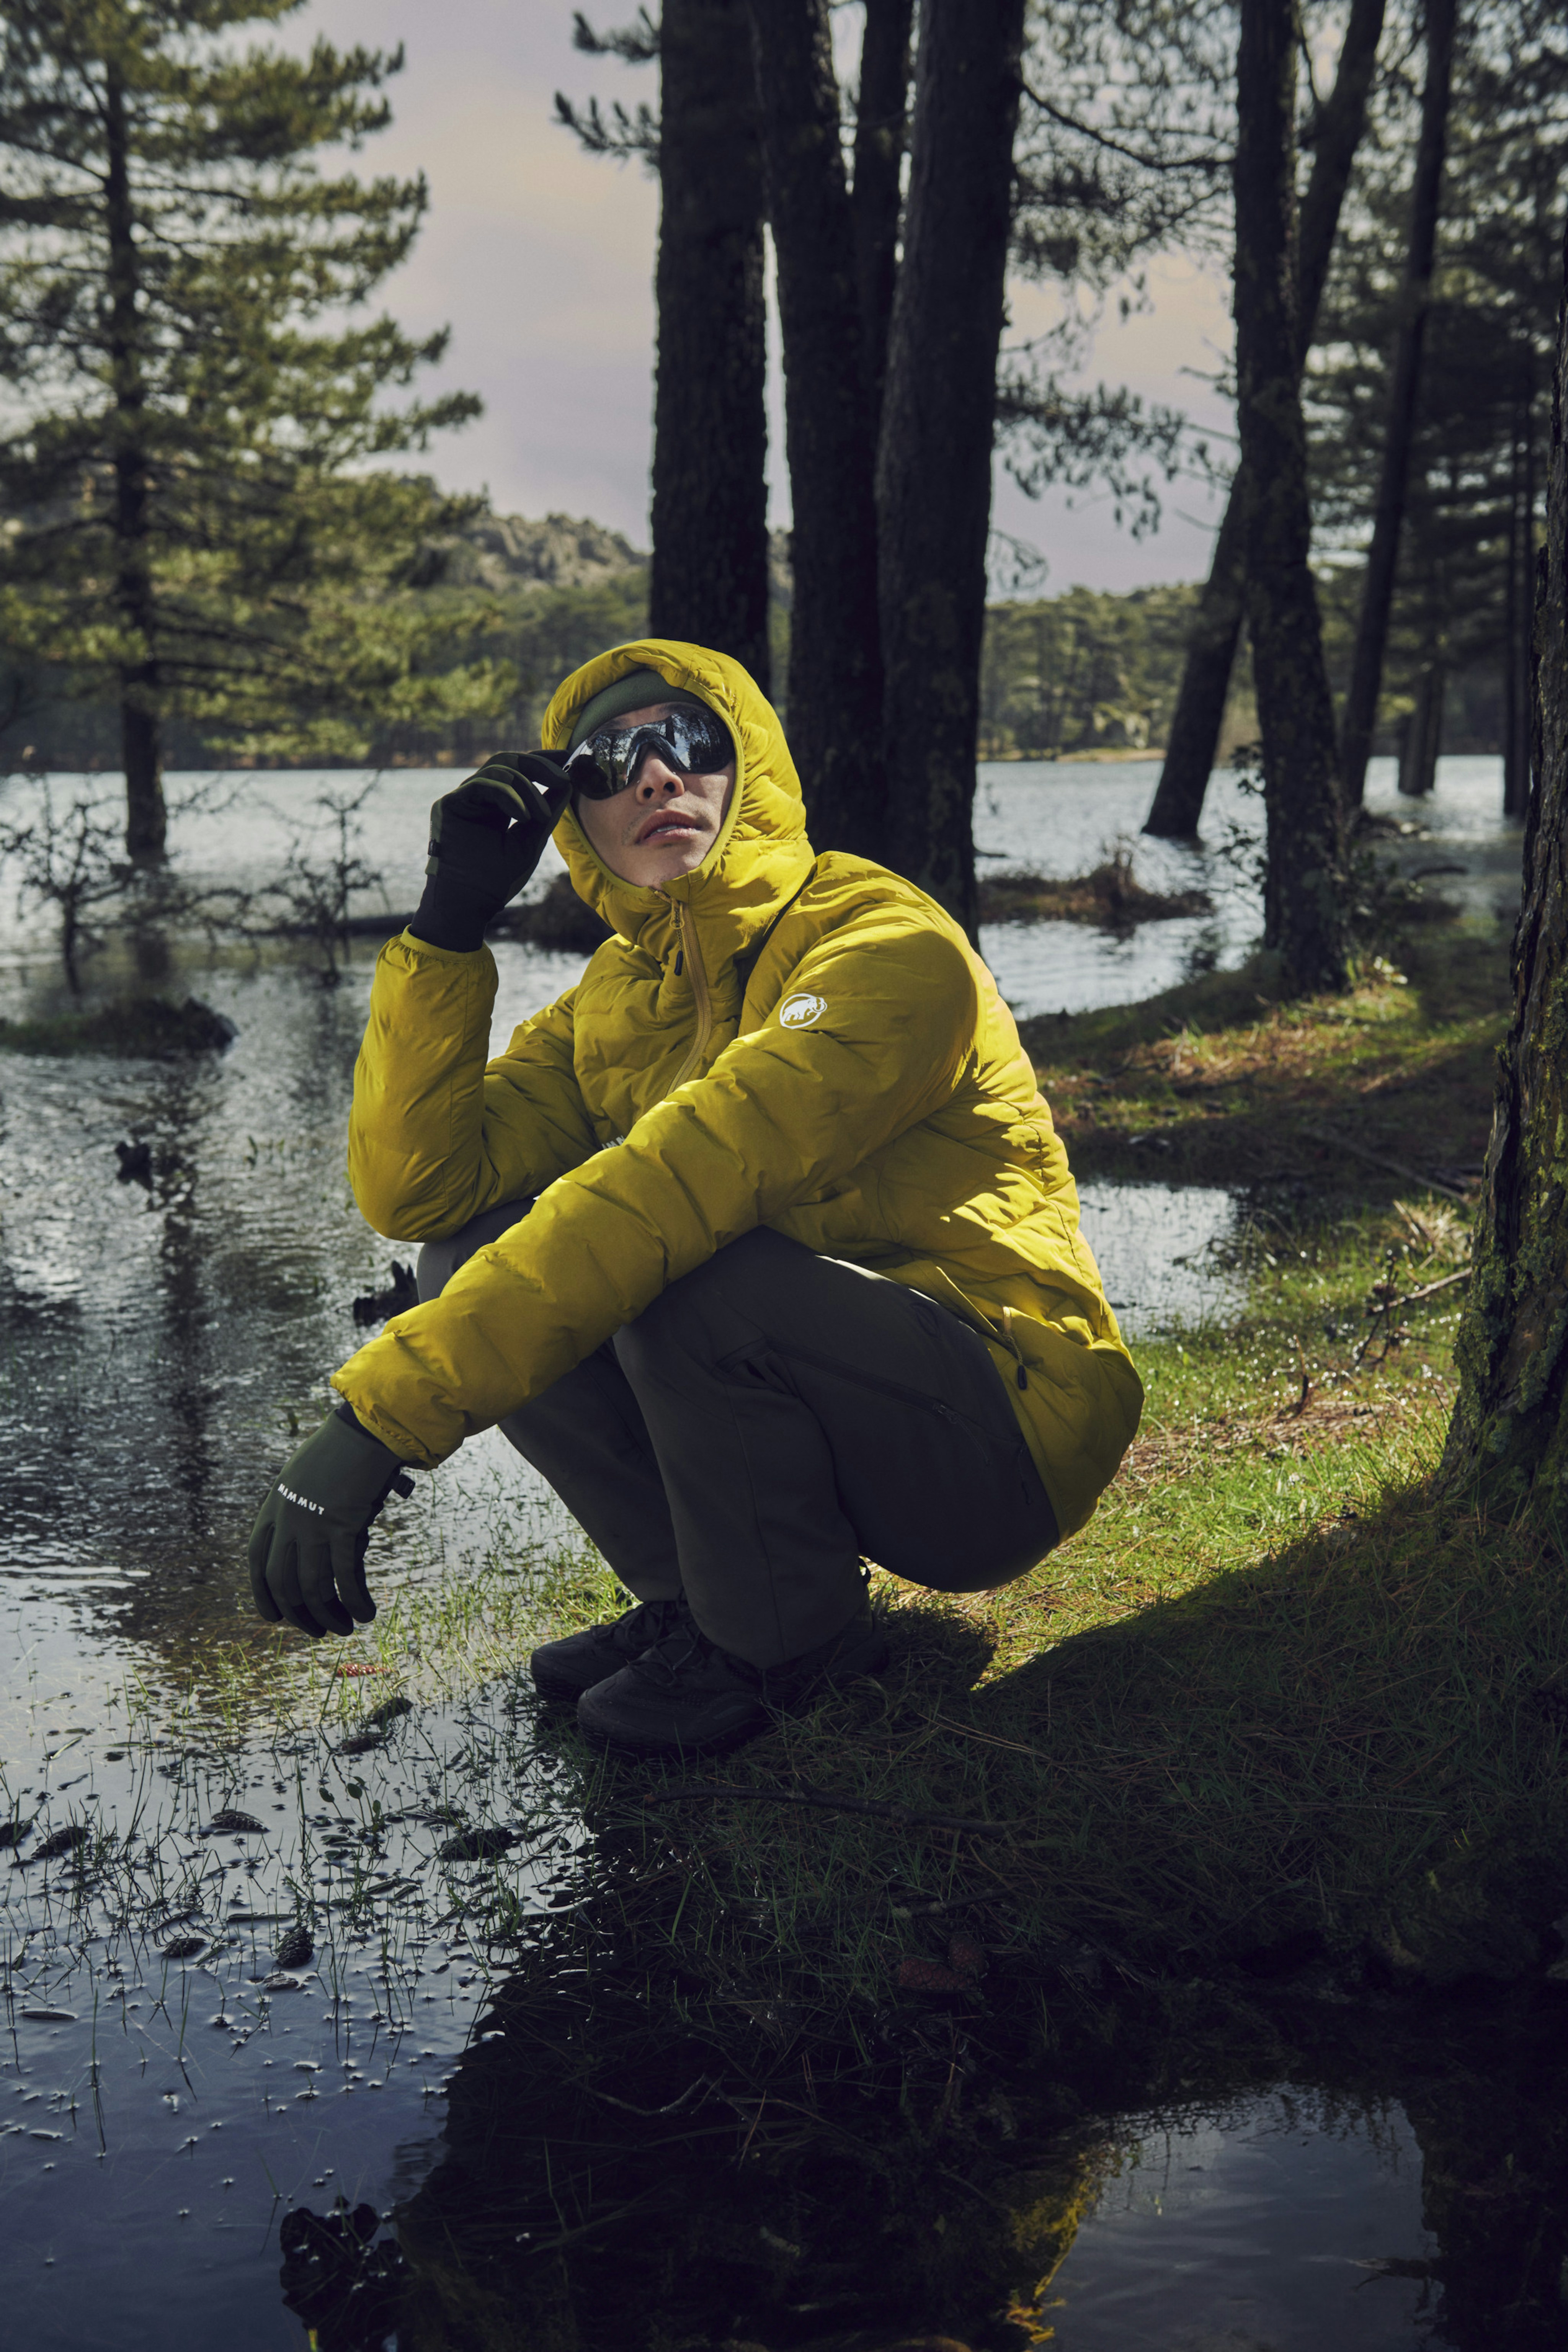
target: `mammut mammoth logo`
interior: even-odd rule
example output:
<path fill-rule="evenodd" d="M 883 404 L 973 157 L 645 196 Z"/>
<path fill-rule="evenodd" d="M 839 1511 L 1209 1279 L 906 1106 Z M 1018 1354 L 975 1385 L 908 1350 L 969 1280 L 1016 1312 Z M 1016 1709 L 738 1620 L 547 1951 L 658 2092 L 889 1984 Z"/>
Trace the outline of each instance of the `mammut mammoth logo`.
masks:
<path fill-rule="evenodd" d="M 815 993 L 800 993 L 788 998 L 780 1007 L 779 1017 L 782 1026 L 796 1028 L 812 1025 L 826 1008 L 826 1000 Z"/>

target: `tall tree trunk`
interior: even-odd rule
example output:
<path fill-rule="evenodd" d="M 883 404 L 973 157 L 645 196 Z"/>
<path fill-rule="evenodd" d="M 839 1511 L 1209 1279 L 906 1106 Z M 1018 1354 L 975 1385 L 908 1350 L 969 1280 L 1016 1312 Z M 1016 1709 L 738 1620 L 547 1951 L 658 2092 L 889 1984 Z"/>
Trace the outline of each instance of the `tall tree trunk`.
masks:
<path fill-rule="evenodd" d="M 1294 107 L 1300 31 L 1297 0 L 1243 0 L 1237 75 L 1235 295 L 1238 424 L 1247 491 L 1247 611 L 1263 748 L 1267 834 L 1265 945 L 1278 953 L 1286 984 L 1298 992 L 1338 987 L 1346 980 L 1343 858 L 1331 701 L 1322 651 L 1321 621 L 1310 564 L 1310 520 L 1301 400 L 1296 257 Z"/>
<path fill-rule="evenodd" d="M 1548 492 L 1547 544 L 1534 630 L 1533 696 L 1538 761 L 1524 843 L 1525 894 L 1513 947 L 1515 1013 L 1501 1058 L 1469 1294 L 1456 1351 L 1460 1385 L 1444 1460 L 1448 1476 L 1505 1510 L 1530 1495 L 1558 1514 L 1568 1501 L 1568 1177 L 1563 1139 L 1568 1132 L 1568 254 L 1565 249 L 1564 307 L 1560 321 Z"/>
<path fill-rule="evenodd" d="M 745 0 L 665 0 L 661 29 L 660 230 L 656 278 L 658 320 L 649 598 L 649 632 L 712 646 L 740 660 L 766 692 L 769 686 L 763 187 L 754 108 L 750 24 Z"/>
<path fill-rule="evenodd" d="M 1215 764 L 1245 605 L 1245 490 L 1238 474 L 1233 481 L 1189 643 L 1159 784 L 1143 831 L 1157 837 L 1191 838 L 1197 833 L 1210 773 Z M 1299 316 L 1303 367 L 1328 273 L 1346 186 L 1362 137 L 1386 0 L 1352 0 L 1332 90 L 1318 119 L 1309 187 L 1300 210 Z"/>
<path fill-rule="evenodd" d="M 1426 797 L 1435 790 L 1436 762 L 1440 753 L 1447 668 L 1440 656 L 1433 656 L 1421 670 L 1415 705 L 1401 749 L 1397 782 L 1398 793 L 1406 797 Z"/>
<path fill-rule="evenodd" d="M 889 862 L 947 907 L 973 933 L 976 919 L 972 821 L 991 489 L 994 386 L 1011 215 L 1013 140 L 1019 98 L 1024 0 L 923 0 L 917 65 L 910 185 L 891 327 L 877 477 L 879 600 L 885 685 L 884 747 L 889 783 Z"/>
<path fill-rule="evenodd" d="M 854 157 L 853 205 L 855 258 L 873 439 L 879 428 L 896 278 L 902 159 L 906 144 L 912 0 L 867 0 L 862 40 Z"/>
<path fill-rule="evenodd" d="M 1342 731 L 1342 766 L 1347 806 L 1360 807 L 1375 726 L 1415 431 L 1426 330 L 1435 256 L 1451 85 L 1457 0 L 1426 0 L 1426 61 L 1420 130 L 1412 193 L 1408 246 L 1373 523 Z"/>
<path fill-rule="evenodd" d="M 1239 470 L 1232 482 L 1211 563 L 1190 634 L 1160 779 L 1142 831 L 1160 838 L 1193 838 L 1198 831 L 1209 778 L 1215 764 L 1245 608 L 1247 501 Z"/>
<path fill-rule="evenodd" d="M 792 497 L 793 598 L 788 692 L 789 732 L 815 846 L 879 857 L 884 848 L 885 789 L 880 742 L 882 686 L 878 617 L 873 429 L 862 354 L 862 324 L 850 194 L 845 178 L 827 0 L 752 0 L 759 115 L 776 265 L 785 386 L 786 439 Z"/>
<path fill-rule="evenodd" d="M 110 66 L 106 76 L 105 113 L 106 149 L 105 214 L 109 257 L 110 364 L 114 420 L 113 493 L 114 603 L 128 649 L 120 666 L 120 713 L 126 793 L 126 851 L 135 866 L 156 865 L 165 856 L 166 815 L 163 780 L 155 600 L 149 562 L 149 477 L 145 436 L 145 395 L 140 363 L 138 308 L 139 275 L 129 169 L 129 140 L 123 85 L 118 70 Z"/>
<path fill-rule="evenodd" d="M 1531 356 L 1526 348 L 1521 363 L 1521 394 L 1510 468 L 1510 504 L 1506 605 L 1504 669 L 1505 728 L 1503 813 L 1506 818 L 1523 819 L 1529 801 L 1531 740 L 1530 627 L 1535 583 L 1533 446 Z"/>

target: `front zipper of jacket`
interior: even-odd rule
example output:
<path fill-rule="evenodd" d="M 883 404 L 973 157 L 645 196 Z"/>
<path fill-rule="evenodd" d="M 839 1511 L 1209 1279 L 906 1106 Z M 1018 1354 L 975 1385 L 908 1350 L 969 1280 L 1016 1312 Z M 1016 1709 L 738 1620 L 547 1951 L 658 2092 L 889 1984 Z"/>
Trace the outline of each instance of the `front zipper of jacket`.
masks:
<path fill-rule="evenodd" d="M 707 977 L 700 952 L 695 921 L 686 903 L 680 900 L 676 906 L 683 961 L 691 983 L 697 1014 L 697 1029 L 693 1044 L 666 1093 L 672 1093 L 700 1069 L 712 1031 L 712 1015 Z"/>

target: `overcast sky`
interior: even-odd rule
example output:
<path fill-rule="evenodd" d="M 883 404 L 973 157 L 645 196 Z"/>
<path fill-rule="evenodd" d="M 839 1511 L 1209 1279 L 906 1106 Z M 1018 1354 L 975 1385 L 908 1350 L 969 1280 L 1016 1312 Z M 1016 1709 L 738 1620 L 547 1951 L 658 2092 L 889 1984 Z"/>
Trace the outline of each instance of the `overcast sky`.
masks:
<path fill-rule="evenodd" d="M 358 167 L 372 173 L 426 172 L 432 197 L 425 228 L 408 265 L 384 286 L 383 303 L 415 331 L 449 323 L 453 340 L 438 380 L 481 394 L 484 417 L 436 446 L 431 468 L 451 488 L 486 489 L 500 512 L 586 515 L 647 545 L 658 186 L 642 166 L 588 157 L 553 118 L 553 92 L 658 101 L 657 68 L 630 68 L 574 51 L 568 0 L 312 0 L 286 33 L 290 45 L 321 33 L 340 45 L 405 46 L 406 69 L 391 86 L 395 124 L 364 150 Z M 1115 528 L 1105 502 L 1029 501 L 1000 473 L 994 520 L 1047 557 L 1049 593 L 1079 583 L 1107 589 L 1198 577 L 1206 570 L 1214 513 L 1195 483 L 1175 485 L 1158 536 L 1138 544 Z M 1090 373 L 1223 423 L 1213 395 L 1183 371 L 1211 366 L 1229 342 L 1226 289 L 1196 270 L 1173 261 L 1156 274 L 1154 312 L 1102 331 Z M 776 365 L 770 478 L 774 520 L 788 521 Z M 1027 287 L 1014 291 L 1015 335 L 1044 319 L 1044 297 Z M 615 24 L 634 15 L 633 0 L 612 0 L 595 21 Z"/>

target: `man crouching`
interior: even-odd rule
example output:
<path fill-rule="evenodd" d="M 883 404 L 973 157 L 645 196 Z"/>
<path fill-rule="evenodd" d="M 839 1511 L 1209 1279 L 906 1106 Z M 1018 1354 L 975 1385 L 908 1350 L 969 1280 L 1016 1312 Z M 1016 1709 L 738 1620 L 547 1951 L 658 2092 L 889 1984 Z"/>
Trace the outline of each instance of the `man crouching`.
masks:
<path fill-rule="evenodd" d="M 257 1522 L 248 1554 L 258 1609 L 315 1635 L 374 1617 L 363 1565 L 371 1521 L 406 1467 L 433 1467 L 493 1423 L 555 1488 L 636 1601 L 620 1618 L 538 1648 L 531 1670 L 546 1696 L 574 1703 L 584 1732 L 625 1748 L 700 1752 L 746 1738 L 833 1680 L 879 1670 L 886 1651 L 867 1601 L 862 1556 L 925 1588 L 972 1592 L 1016 1580 L 1088 1518 L 1136 1430 L 1142 1392 L 1084 1240 L 1066 1156 L 1005 1004 L 958 925 L 920 889 L 866 859 L 811 851 L 797 779 L 776 714 L 737 663 L 695 646 L 650 640 L 612 649 L 567 678 L 545 714 L 545 754 L 500 758 L 437 804 L 425 899 L 379 960 L 354 1088 L 349 1171 L 359 1207 L 380 1234 L 422 1243 L 419 1307 L 397 1317 L 333 1377 L 344 1403 L 284 1467 Z M 482 930 L 534 871 L 552 827 L 577 891 L 613 929 L 575 988 L 531 1020 L 487 1063 L 496 972 Z"/>

